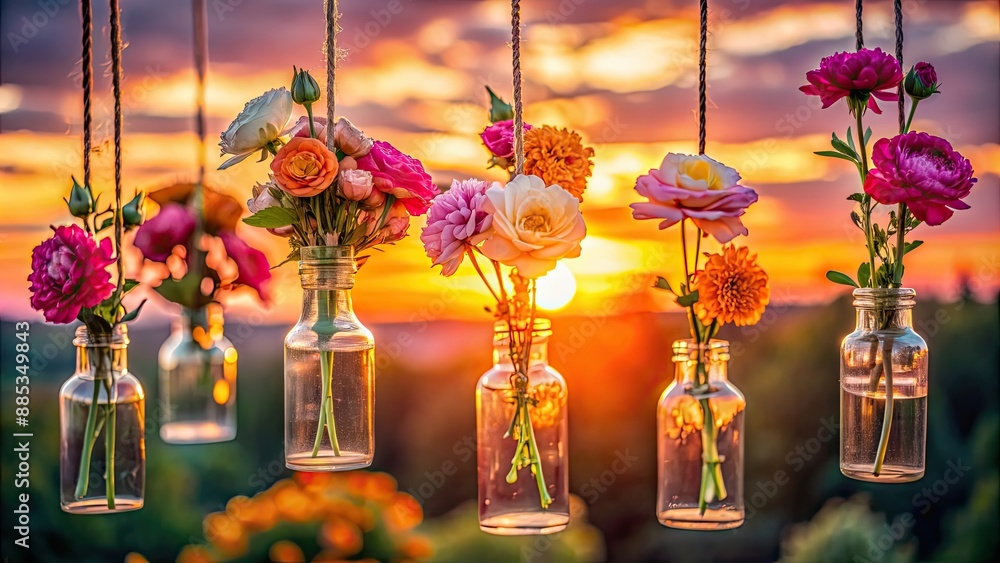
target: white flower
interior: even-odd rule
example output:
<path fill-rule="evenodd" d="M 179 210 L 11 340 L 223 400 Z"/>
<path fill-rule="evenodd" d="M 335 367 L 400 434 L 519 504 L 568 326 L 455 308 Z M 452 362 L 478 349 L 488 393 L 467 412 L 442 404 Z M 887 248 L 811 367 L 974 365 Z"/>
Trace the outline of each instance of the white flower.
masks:
<path fill-rule="evenodd" d="M 222 154 L 236 155 L 224 162 L 218 169 L 224 169 L 245 159 L 256 152 L 264 150 L 267 145 L 278 139 L 290 119 L 293 103 L 290 93 L 284 87 L 277 89 L 273 89 L 248 102 L 242 111 L 221 136 L 220 146 Z"/>
<path fill-rule="evenodd" d="M 247 201 L 248 210 L 252 213 L 256 213 L 263 209 L 271 207 L 278 207 L 282 205 L 271 193 L 271 188 L 279 189 L 275 183 L 273 178 L 264 184 L 259 183 L 252 188 L 252 193 L 253 197 Z"/>
<path fill-rule="evenodd" d="M 492 215 L 493 235 L 483 243 L 482 250 L 487 257 L 516 268 L 520 275 L 529 278 L 537 278 L 554 269 L 559 259 L 579 257 L 580 251 L 580 241 L 586 236 L 586 226 L 576 197 L 558 185 L 546 186 L 544 181 L 536 176 L 518 175 L 504 187 L 495 182 L 486 192 L 485 210 Z"/>

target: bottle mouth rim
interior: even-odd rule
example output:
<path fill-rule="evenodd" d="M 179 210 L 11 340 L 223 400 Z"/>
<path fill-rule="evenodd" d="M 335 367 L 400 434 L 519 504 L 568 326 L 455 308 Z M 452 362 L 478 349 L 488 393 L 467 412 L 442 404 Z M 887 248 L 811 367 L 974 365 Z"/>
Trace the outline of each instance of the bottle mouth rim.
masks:
<path fill-rule="evenodd" d="M 699 353 L 705 355 L 714 360 L 725 360 L 729 358 L 730 346 L 729 341 L 721 339 L 711 339 L 706 343 L 698 343 L 689 338 L 675 340 L 672 345 L 673 361 L 677 362 L 686 361 L 690 361 L 696 358 Z"/>
<path fill-rule="evenodd" d="M 531 332 L 535 336 L 549 336 L 552 332 L 551 320 L 547 318 L 543 318 L 535 317 Z M 498 320 L 494 322 L 494 333 L 495 337 L 507 337 L 509 334 L 508 322 L 505 320 Z"/>
<path fill-rule="evenodd" d="M 128 335 L 128 327 L 122 323 L 113 328 L 112 333 L 100 334 L 92 334 L 86 326 L 81 326 L 77 327 L 73 341 L 74 346 L 92 348 L 107 347 L 119 349 L 127 347 L 130 341 Z"/>
<path fill-rule="evenodd" d="M 854 298 L 853 305 L 859 308 L 907 308 L 912 307 L 915 303 L 916 291 L 912 288 L 901 288 L 857 288 L 853 290 L 852 294 Z"/>

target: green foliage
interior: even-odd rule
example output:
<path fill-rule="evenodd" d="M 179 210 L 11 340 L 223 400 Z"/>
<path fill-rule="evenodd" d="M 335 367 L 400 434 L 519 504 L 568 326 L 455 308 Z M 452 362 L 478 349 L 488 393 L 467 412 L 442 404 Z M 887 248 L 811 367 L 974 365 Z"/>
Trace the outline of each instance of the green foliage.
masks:
<path fill-rule="evenodd" d="M 263 228 L 279 228 L 291 225 L 298 221 L 298 217 L 293 210 L 282 207 L 269 207 L 259 211 L 253 215 L 243 219 L 243 222 L 251 226 Z"/>
<path fill-rule="evenodd" d="M 826 271 L 826 278 L 831 281 L 839 284 L 846 285 L 854 287 L 859 287 L 857 283 L 849 276 L 843 273 L 834 270 Z"/>
<path fill-rule="evenodd" d="M 885 533 L 885 517 L 871 513 L 866 499 L 857 496 L 845 501 L 841 499 L 833 499 L 827 502 L 811 521 L 793 526 L 786 540 L 782 542 L 782 556 L 779 563 L 838 563 L 875 560 L 885 563 L 906 563 L 914 561 L 914 544 L 904 540 L 895 540 L 888 550 L 883 550 L 878 541 Z M 882 538 L 882 547 L 887 540 Z"/>

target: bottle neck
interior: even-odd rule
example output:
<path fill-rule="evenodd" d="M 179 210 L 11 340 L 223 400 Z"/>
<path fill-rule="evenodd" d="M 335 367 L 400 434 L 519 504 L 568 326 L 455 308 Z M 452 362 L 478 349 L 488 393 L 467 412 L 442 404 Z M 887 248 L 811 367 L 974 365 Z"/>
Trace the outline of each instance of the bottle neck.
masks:
<path fill-rule="evenodd" d="M 887 308 L 881 309 L 862 307 L 857 307 L 856 311 L 857 329 L 865 331 L 892 330 L 904 330 L 912 328 L 912 309 L 908 307 L 904 308 Z"/>
<path fill-rule="evenodd" d="M 97 379 L 101 380 L 116 379 L 126 372 L 128 363 L 127 356 L 128 337 L 127 330 L 124 326 L 118 326 L 111 334 L 91 335 L 85 327 L 80 327 L 77 331 L 74 343 L 77 349 L 76 373 L 80 377 L 87 379 Z"/>
<path fill-rule="evenodd" d="M 707 378 L 707 382 L 721 382 L 728 381 L 728 363 L 730 356 L 728 342 L 713 339 L 708 343 L 697 343 L 691 340 L 678 340 L 673 345 L 673 357 L 675 372 L 674 377 L 676 382 L 684 384 L 699 385 Z"/>
<path fill-rule="evenodd" d="M 908 288 L 858 288 L 853 292 L 857 323 L 857 330 L 869 331 L 888 330 L 906 330 L 912 328 L 912 308 L 915 302 L 915 290 Z"/>
<path fill-rule="evenodd" d="M 544 365 L 548 365 L 548 335 L 543 336 L 537 334 L 532 337 L 529 359 L 529 365 L 539 364 Z M 498 335 L 494 338 L 493 347 L 493 364 L 499 366 L 513 366 L 509 341 L 509 337 Z"/>
<path fill-rule="evenodd" d="M 351 289 L 311 289 L 303 288 L 302 309 L 299 322 L 314 324 L 321 321 L 340 320 L 357 322 L 353 307 Z"/>

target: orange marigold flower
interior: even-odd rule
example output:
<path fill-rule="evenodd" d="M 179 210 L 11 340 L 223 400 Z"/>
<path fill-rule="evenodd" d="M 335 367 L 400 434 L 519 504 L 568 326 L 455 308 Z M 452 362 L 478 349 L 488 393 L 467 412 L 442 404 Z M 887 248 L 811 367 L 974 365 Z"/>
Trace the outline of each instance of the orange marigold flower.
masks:
<path fill-rule="evenodd" d="M 700 296 L 693 307 L 699 319 L 705 324 L 716 321 L 722 324 L 731 322 L 738 326 L 746 326 L 758 323 L 769 301 L 768 275 L 756 262 L 756 255 L 750 255 L 747 247 L 737 247 L 730 245 L 723 248 L 721 253 L 710 256 L 704 268 L 696 274 L 694 286 Z"/>
<path fill-rule="evenodd" d="M 541 177 L 547 185 L 557 184 L 582 201 L 588 178 L 592 173 L 594 150 L 589 147 L 584 147 L 580 135 L 574 131 L 548 126 L 543 126 L 524 131 L 524 174 Z"/>

